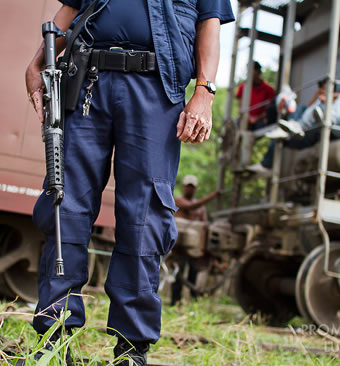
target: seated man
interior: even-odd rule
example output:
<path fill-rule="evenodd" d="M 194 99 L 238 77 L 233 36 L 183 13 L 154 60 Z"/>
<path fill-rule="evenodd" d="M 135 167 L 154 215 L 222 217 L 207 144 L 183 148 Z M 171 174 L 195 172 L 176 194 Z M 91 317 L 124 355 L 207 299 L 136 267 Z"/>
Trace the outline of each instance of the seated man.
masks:
<path fill-rule="evenodd" d="M 251 93 L 250 105 L 249 114 L 249 119 L 248 130 L 255 130 L 260 128 L 265 127 L 266 110 L 271 100 L 274 98 L 275 94 L 273 87 L 266 82 L 261 78 L 262 68 L 259 62 L 255 61 L 254 63 L 253 78 L 253 83 Z M 242 100 L 245 84 L 244 82 L 239 85 L 236 95 L 235 95 L 238 100 L 239 113 L 241 116 L 242 108 Z"/>
<path fill-rule="evenodd" d="M 321 94 L 314 104 L 307 108 L 300 119 L 298 121 L 290 120 L 291 121 L 280 120 L 278 128 L 266 134 L 266 136 L 274 140 L 277 139 L 285 139 L 284 146 L 290 148 L 299 150 L 312 146 L 319 141 L 320 135 L 319 127 L 322 122 L 325 102 L 325 96 Z M 261 163 L 251 165 L 246 169 L 249 171 L 265 177 L 270 177 L 272 168 L 274 155 L 275 141 L 272 141 Z M 334 97 L 331 112 L 331 120 L 333 125 L 340 125 L 340 99 L 339 94 L 334 93 Z M 333 131 L 332 135 L 337 138 L 340 137 L 340 131 Z"/>
<path fill-rule="evenodd" d="M 319 85 L 318 86 L 312 97 L 309 101 L 308 103 L 308 107 L 314 104 L 320 96 L 324 96 L 326 91 L 327 78 L 326 78 L 319 80 L 317 84 Z"/>
<path fill-rule="evenodd" d="M 289 85 L 284 85 L 281 90 L 281 92 L 272 99 L 266 111 L 266 125 L 276 124 L 279 118 L 290 118 L 290 116 L 295 115 L 297 107 L 295 100 L 297 96 L 291 89 Z"/>

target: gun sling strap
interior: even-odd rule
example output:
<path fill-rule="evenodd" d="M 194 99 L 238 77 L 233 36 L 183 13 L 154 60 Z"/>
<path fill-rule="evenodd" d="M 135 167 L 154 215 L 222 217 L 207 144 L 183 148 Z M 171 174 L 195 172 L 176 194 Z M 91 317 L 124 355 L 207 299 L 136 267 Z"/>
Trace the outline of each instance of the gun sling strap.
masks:
<path fill-rule="evenodd" d="M 78 36 L 82 28 L 88 17 L 92 15 L 97 4 L 98 0 L 94 0 L 91 4 L 84 12 L 81 16 L 78 21 L 75 25 L 69 38 L 67 42 L 66 48 L 63 56 L 62 56 L 60 64 L 59 63 L 60 68 L 63 72 L 67 70 L 74 42 Z"/>
<path fill-rule="evenodd" d="M 70 37 L 68 38 L 64 54 L 61 58 L 59 65 L 59 67 L 62 71 L 63 75 L 62 74 L 61 93 L 61 111 L 62 129 L 65 120 L 66 100 L 67 73 L 73 45 L 81 30 L 88 17 L 92 15 L 99 0 L 94 0 L 91 4 L 84 12 L 80 17 L 78 21 L 72 30 Z"/>

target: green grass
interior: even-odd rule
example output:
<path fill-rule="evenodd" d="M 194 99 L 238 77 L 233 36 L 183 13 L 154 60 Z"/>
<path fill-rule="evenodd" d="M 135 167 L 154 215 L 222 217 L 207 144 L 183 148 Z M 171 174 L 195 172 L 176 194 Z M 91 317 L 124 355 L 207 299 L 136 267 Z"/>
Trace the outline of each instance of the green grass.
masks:
<path fill-rule="evenodd" d="M 172 364 L 208 366 L 212 365 L 253 366 L 259 365 L 264 366 L 268 365 L 281 366 L 340 365 L 340 360 L 327 356 L 317 356 L 304 351 L 305 347 L 317 347 L 323 349 L 331 349 L 330 343 L 319 337 L 306 335 L 302 336 L 294 335 L 294 330 L 289 334 L 282 335 L 271 333 L 261 325 L 255 325 L 228 297 L 219 298 L 202 298 L 196 301 L 185 300 L 183 304 L 175 307 L 163 306 L 162 321 L 162 336 L 158 343 L 152 346 L 148 356 L 150 362 L 160 362 Z M 27 365 L 63 365 L 62 356 L 69 344 L 75 355 L 79 359 L 86 357 L 90 359 L 93 365 L 105 358 L 114 359 L 112 350 L 116 342 L 115 338 L 109 336 L 105 333 L 106 319 L 108 308 L 108 300 L 102 294 L 84 298 L 87 312 L 87 322 L 84 328 L 77 330 L 72 337 L 64 340 L 63 344 L 57 343 L 53 350 L 45 355 L 45 359 L 38 363 L 31 360 L 32 356 L 27 358 Z M 22 356 L 26 356 L 41 349 L 44 339 L 39 344 L 31 324 L 16 315 L 5 318 L 0 324 L 0 365 L 13 364 L 15 362 L 3 353 L 12 350 Z M 269 351 L 264 349 L 261 343 L 268 343 L 280 345 L 292 345 L 297 347 L 297 351 L 289 352 L 283 350 Z M 0 305 L 0 319 L 5 310 L 6 305 L 3 301 Z M 304 324 L 302 320 L 295 319 L 294 323 Z M 16 306 L 16 311 L 21 311 L 19 302 Z M 12 348 L 8 347 L 8 342 L 12 342 Z M 62 317 L 70 316 L 67 311 Z M 333 350 L 337 347 L 333 344 Z"/>

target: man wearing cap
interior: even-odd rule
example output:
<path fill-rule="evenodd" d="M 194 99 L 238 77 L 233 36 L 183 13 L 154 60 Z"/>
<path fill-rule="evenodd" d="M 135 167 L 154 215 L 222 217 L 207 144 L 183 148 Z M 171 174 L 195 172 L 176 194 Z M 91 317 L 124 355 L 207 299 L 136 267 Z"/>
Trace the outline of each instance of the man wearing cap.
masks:
<path fill-rule="evenodd" d="M 196 176 L 192 175 L 186 175 L 183 180 L 183 195 L 175 197 L 175 202 L 177 207 L 179 208 L 175 216 L 180 217 L 191 220 L 207 221 L 206 209 L 205 209 L 204 205 L 218 195 L 218 191 L 214 191 L 202 198 L 198 200 L 194 198 L 197 188 L 198 184 L 198 180 Z"/>
<path fill-rule="evenodd" d="M 253 83 L 251 92 L 251 96 L 249 114 L 249 119 L 248 130 L 255 130 L 264 127 L 265 125 L 266 110 L 268 105 L 275 95 L 275 92 L 271 85 L 270 85 L 261 78 L 262 68 L 259 62 L 255 61 L 254 64 L 253 79 Z M 236 96 L 239 102 L 239 114 L 241 114 L 242 99 L 244 90 L 245 83 L 241 83 L 237 91 Z"/>
<path fill-rule="evenodd" d="M 183 195 L 175 197 L 176 206 L 179 208 L 175 215 L 175 217 L 193 221 L 207 222 L 207 214 L 205 204 L 216 197 L 219 193 L 219 191 L 214 191 L 199 200 L 194 199 L 198 184 L 198 180 L 196 176 L 192 175 L 186 175 L 183 180 Z M 182 285 L 183 285 L 181 278 L 185 269 L 186 262 L 189 266 L 188 281 L 195 285 L 197 274 L 198 273 L 196 263 L 197 262 L 194 258 L 190 258 L 186 252 L 185 248 L 182 247 L 180 242 L 177 242 L 173 252 L 174 259 L 179 266 L 179 271 L 174 282 L 171 287 L 171 305 L 175 305 L 181 298 Z M 194 298 L 197 294 L 191 290 L 191 294 Z"/>

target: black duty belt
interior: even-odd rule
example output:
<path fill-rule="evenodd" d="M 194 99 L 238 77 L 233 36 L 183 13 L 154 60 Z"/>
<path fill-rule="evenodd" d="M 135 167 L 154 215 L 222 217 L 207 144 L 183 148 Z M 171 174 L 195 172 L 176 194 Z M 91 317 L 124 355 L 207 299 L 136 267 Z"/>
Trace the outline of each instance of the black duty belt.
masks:
<path fill-rule="evenodd" d="M 109 50 L 103 50 L 93 49 L 90 62 L 91 67 L 95 66 L 98 71 L 111 71 L 134 72 L 151 72 L 157 70 L 156 56 L 154 52 L 146 51 L 127 50 L 119 48 L 112 48 Z"/>

